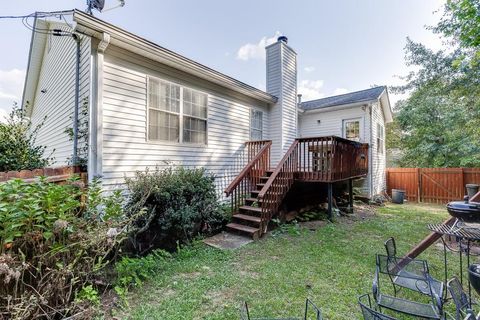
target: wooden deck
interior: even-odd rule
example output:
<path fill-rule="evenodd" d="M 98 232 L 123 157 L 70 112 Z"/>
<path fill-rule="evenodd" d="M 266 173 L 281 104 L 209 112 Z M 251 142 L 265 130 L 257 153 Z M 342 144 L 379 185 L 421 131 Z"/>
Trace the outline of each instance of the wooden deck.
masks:
<path fill-rule="evenodd" d="M 270 155 L 271 141 L 258 141 L 245 143 L 249 153 L 249 162 L 240 173 L 225 190 L 226 195 L 231 197 L 233 220 L 227 227 L 238 232 L 246 233 L 254 238 L 258 238 L 266 231 L 268 223 L 277 212 L 285 196 L 295 181 L 302 181 L 328 183 L 329 213 L 332 213 L 332 186 L 334 182 L 349 180 L 349 187 L 350 199 L 352 203 L 352 180 L 364 176 L 368 173 L 368 145 L 334 136 L 321 137 L 297 138 L 275 168 L 270 170 Z"/>

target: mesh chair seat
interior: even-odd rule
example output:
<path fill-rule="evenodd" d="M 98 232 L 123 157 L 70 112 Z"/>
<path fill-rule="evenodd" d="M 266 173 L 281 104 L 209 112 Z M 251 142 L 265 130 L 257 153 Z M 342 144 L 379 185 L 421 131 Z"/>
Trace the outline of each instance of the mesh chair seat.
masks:
<path fill-rule="evenodd" d="M 444 283 L 431 277 L 430 278 L 431 293 L 430 291 L 429 284 L 425 281 L 415 279 L 424 278 L 425 273 L 429 273 L 428 263 L 424 260 L 405 258 L 397 258 L 397 250 L 395 241 L 393 237 L 390 237 L 384 244 L 388 259 L 388 267 L 392 276 L 391 279 L 394 285 L 406 288 L 427 295 L 437 294 L 441 298 L 444 288 Z"/>
<path fill-rule="evenodd" d="M 437 309 L 434 305 L 416 302 L 409 300 L 404 299 L 383 294 L 379 294 L 377 298 L 377 304 L 382 307 L 390 309 L 395 311 L 412 315 L 425 318 L 436 319 L 441 319 L 441 314 L 440 316 Z"/>
<path fill-rule="evenodd" d="M 431 278 L 430 281 L 430 285 L 427 281 L 415 279 L 414 275 L 403 269 L 397 272 L 397 276 L 392 278 L 392 282 L 396 285 L 419 292 L 426 295 L 431 295 L 430 288 L 433 292 L 439 296 L 441 296 L 443 292 L 444 288 L 444 282 Z"/>

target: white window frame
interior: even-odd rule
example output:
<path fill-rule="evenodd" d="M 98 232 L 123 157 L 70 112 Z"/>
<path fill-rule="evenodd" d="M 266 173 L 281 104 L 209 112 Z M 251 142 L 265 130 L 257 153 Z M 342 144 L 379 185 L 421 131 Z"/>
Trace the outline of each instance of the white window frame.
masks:
<path fill-rule="evenodd" d="M 385 131 L 384 127 L 381 123 L 377 123 L 377 153 L 379 153 L 384 154 L 385 142 Z"/>
<path fill-rule="evenodd" d="M 153 144 L 168 144 L 194 146 L 198 146 L 203 147 L 208 146 L 208 133 L 209 105 L 210 97 L 208 93 L 189 87 L 187 87 L 175 82 L 167 80 L 154 76 L 147 75 L 146 80 L 146 137 L 146 142 Z M 151 78 L 174 85 L 179 86 L 180 90 L 180 103 L 178 117 L 179 115 L 179 140 L 178 142 L 166 140 L 157 140 L 149 138 L 149 129 L 150 131 L 149 119 L 150 101 L 149 97 L 150 83 L 149 84 Z M 205 143 L 199 143 L 183 142 L 184 120 L 184 109 L 183 89 L 186 88 L 194 92 L 197 92 L 206 95 L 206 118 L 197 117 L 189 115 L 185 115 L 187 117 L 203 120 L 206 122 L 205 128 Z M 170 112 L 173 114 L 177 114 L 178 113 Z M 168 110 L 164 112 L 170 113 Z M 159 110 L 155 108 L 151 109 Z"/>
<path fill-rule="evenodd" d="M 264 111 L 256 108 L 250 108 L 250 140 L 255 141 L 263 140 L 264 138 Z M 253 125 L 253 116 L 254 112 L 258 112 L 261 113 L 261 118 L 262 116 L 261 123 L 261 127 L 260 129 L 256 128 L 253 128 L 252 123 Z M 260 131 L 261 135 L 260 139 L 253 139 L 253 137 L 252 133 L 254 130 L 259 131 Z"/>
<path fill-rule="evenodd" d="M 348 119 L 343 119 L 342 124 L 342 134 L 343 138 L 348 139 L 346 129 L 347 131 L 347 123 L 358 122 L 359 124 L 358 140 L 352 140 L 355 141 L 361 142 L 362 140 L 362 135 L 363 131 L 362 122 L 363 124 L 362 118 L 350 118 Z"/>

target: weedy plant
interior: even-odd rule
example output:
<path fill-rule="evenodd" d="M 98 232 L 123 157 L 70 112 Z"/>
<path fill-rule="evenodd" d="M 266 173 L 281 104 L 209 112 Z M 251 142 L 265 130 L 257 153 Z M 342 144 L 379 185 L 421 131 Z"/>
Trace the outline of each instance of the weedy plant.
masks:
<path fill-rule="evenodd" d="M 83 318 L 88 318 L 86 312 L 99 302 L 98 284 L 103 283 L 105 267 L 113 260 L 120 244 L 132 230 L 132 221 L 139 217 L 132 215 L 128 219 L 124 213 L 121 198 L 117 192 L 107 197 L 101 194 L 98 181 L 94 181 L 89 188 L 82 188 L 76 177 L 63 185 L 51 183 L 42 178 L 35 183 L 27 183 L 21 180 L 14 180 L 0 184 L 0 284 L 0 318 L 19 319 L 48 318 L 61 318 L 81 313 Z"/>

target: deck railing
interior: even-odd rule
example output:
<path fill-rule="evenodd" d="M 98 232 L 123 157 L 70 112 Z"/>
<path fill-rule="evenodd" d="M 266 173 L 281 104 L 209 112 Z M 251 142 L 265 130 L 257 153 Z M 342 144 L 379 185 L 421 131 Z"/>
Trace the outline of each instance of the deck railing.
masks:
<path fill-rule="evenodd" d="M 231 196 L 231 205 L 232 213 L 236 212 L 239 206 L 243 205 L 248 194 L 256 188 L 256 184 L 260 183 L 260 177 L 264 176 L 270 165 L 270 152 L 272 141 L 268 140 L 264 140 L 260 141 L 249 141 L 245 143 L 245 145 L 248 151 L 248 157 L 249 161 L 239 174 L 224 191 L 227 197 Z"/>
<path fill-rule="evenodd" d="M 334 136 L 328 136 L 326 137 L 319 137 L 301 138 L 297 139 L 298 143 L 298 162 L 297 179 L 306 181 L 333 182 L 360 177 L 366 175 L 368 171 L 368 144 L 358 142 Z"/>

